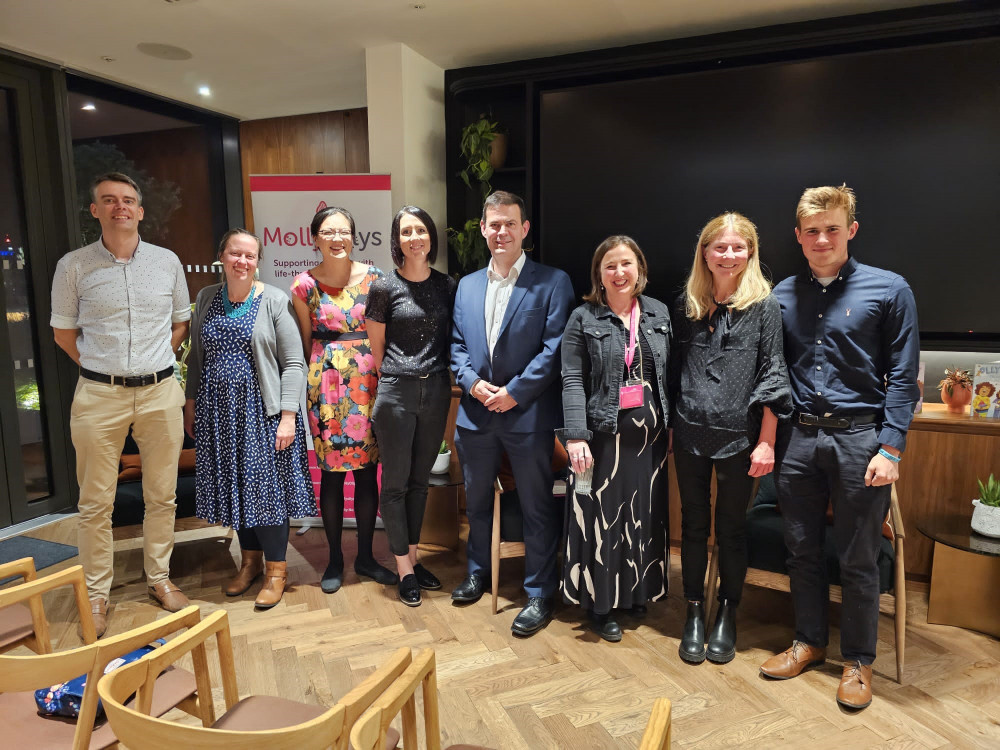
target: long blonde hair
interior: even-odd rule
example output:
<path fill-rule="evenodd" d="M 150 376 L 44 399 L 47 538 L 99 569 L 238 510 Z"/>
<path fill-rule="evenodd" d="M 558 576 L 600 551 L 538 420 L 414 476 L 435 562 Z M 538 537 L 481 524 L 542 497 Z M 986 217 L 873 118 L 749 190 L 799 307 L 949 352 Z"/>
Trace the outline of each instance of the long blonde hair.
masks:
<path fill-rule="evenodd" d="M 748 252 L 747 266 L 741 274 L 736 289 L 728 304 L 738 310 L 744 310 L 766 298 L 771 293 L 771 284 L 763 275 L 759 258 L 759 240 L 756 227 L 748 218 L 736 212 L 726 212 L 710 220 L 702 230 L 696 248 L 691 271 L 686 284 L 686 314 L 689 319 L 700 320 L 708 314 L 713 302 L 713 278 L 704 256 L 705 249 L 728 229 L 738 234 L 747 244 Z"/>

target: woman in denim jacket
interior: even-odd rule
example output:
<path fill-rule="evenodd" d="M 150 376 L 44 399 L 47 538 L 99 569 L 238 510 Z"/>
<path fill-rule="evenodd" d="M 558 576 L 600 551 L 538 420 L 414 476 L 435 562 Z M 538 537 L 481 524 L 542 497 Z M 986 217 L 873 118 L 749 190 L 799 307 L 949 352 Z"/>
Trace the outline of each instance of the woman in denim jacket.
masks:
<path fill-rule="evenodd" d="M 668 309 L 663 303 L 641 294 L 648 277 L 646 258 L 633 239 L 620 235 L 607 238 L 596 250 L 591 265 L 592 290 L 570 317 L 562 341 L 562 363 L 564 428 L 559 432 L 567 447 L 575 478 L 571 486 L 568 531 L 562 589 L 566 601 L 586 608 L 593 629 L 607 641 L 619 641 L 622 633 L 612 610 L 623 610 L 636 617 L 646 614 L 646 602 L 667 596 L 666 556 L 668 551 L 667 478 L 668 431 L 667 373 L 672 328 Z M 592 468 L 591 490 L 577 489 L 579 475 Z"/>

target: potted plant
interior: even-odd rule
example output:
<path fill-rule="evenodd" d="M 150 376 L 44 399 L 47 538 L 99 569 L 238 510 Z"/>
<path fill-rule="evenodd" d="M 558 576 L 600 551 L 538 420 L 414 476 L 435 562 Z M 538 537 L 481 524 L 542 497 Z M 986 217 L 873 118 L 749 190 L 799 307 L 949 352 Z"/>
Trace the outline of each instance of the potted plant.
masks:
<path fill-rule="evenodd" d="M 467 221 L 461 230 L 447 228 L 448 244 L 454 252 L 461 268 L 461 275 L 477 270 L 485 265 L 489 258 L 489 251 L 485 240 L 480 229 L 480 220 L 476 217 Z"/>
<path fill-rule="evenodd" d="M 501 133 L 498 122 L 491 122 L 485 115 L 481 115 L 478 121 L 468 124 L 461 132 L 460 144 L 462 156 L 468 161 L 466 167 L 459 172 L 459 176 L 469 189 L 473 189 L 472 182 L 473 178 L 479 182 L 483 200 L 493 191 L 490 182 L 495 169 L 501 167 L 506 155 L 506 136 Z"/>
<path fill-rule="evenodd" d="M 942 401 L 946 405 L 949 412 L 958 413 L 963 413 L 972 400 L 972 387 L 973 381 L 969 371 L 955 367 L 945 369 L 945 378 L 940 381 L 939 385 Z"/>
<path fill-rule="evenodd" d="M 973 500 L 974 509 L 971 521 L 971 527 L 974 532 L 993 538 L 1000 538 L 1000 483 L 991 474 L 985 485 L 982 480 L 977 479 L 979 490 L 979 498 Z"/>
<path fill-rule="evenodd" d="M 451 453 L 446 441 L 442 440 L 439 451 L 431 470 L 431 473 L 447 473 L 449 470 L 451 457 Z"/>

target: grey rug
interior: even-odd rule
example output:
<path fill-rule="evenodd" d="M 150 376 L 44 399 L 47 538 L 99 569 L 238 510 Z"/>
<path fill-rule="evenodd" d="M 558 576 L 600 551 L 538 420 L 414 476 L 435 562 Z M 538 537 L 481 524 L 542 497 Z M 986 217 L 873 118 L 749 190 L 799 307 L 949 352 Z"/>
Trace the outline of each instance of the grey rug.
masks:
<path fill-rule="evenodd" d="M 18 536 L 0 541 L 0 564 L 8 563 L 21 558 L 28 557 L 33 557 L 36 570 L 40 570 L 78 555 L 78 548 L 74 546 L 42 540 L 25 536 Z M 0 585 L 15 580 L 20 580 L 18 576 L 0 580 Z"/>

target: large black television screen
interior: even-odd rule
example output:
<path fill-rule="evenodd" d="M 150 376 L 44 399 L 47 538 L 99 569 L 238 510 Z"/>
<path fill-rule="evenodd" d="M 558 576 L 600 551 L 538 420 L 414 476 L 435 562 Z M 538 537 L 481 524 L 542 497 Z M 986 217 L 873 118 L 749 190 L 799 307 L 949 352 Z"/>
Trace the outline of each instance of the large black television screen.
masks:
<path fill-rule="evenodd" d="M 689 271 L 698 233 L 706 220 L 727 209 L 746 213 L 760 228 L 763 260 L 775 282 L 806 267 L 793 232 L 795 206 L 803 187 L 846 182 L 858 192 L 860 229 L 850 249 L 860 261 L 903 273 L 915 291 L 923 338 L 947 341 L 1000 340 L 1000 39 L 987 39 L 709 71 L 542 92 L 539 111 L 539 242 L 544 261 L 568 270 L 579 294 L 589 289 L 589 259 L 602 238 L 614 233 L 632 234 L 648 256 L 651 274 L 649 293 L 665 300 L 674 299 Z"/>

